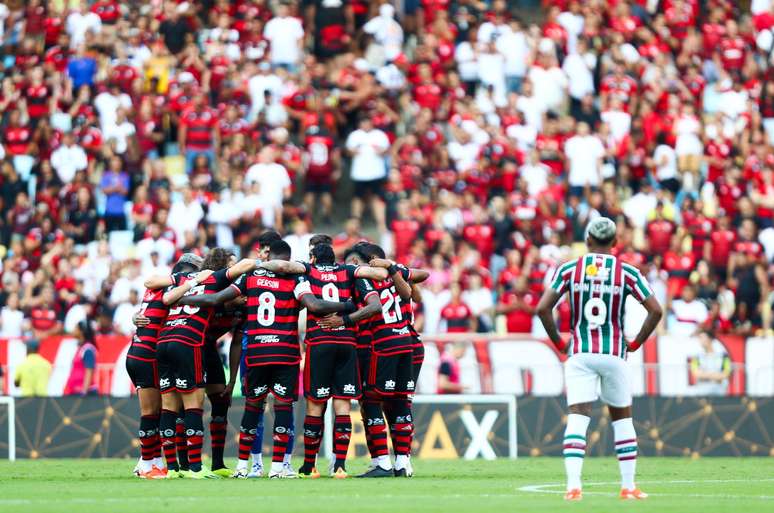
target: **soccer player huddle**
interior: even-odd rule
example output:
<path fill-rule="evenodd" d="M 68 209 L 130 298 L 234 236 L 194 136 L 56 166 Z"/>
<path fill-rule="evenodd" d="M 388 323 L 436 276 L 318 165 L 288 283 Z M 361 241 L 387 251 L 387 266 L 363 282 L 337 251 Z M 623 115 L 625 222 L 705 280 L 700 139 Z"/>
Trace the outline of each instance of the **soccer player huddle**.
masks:
<path fill-rule="evenodd" d="M 214 248 L 203 258 L 185 253 L 175 265 L 170 276 L 149 276 L 140 312 L 135 316 L 136 332 L 127 355 L 127 371 L 138 392 L 141 414 L 139 433 L 141 456 L 134 474 L 146 479 L 177 478 L 262 478 L 263 417 L 268 395 L 273 395 L 273 452 L 269 478 L 321 477 L 317 465 L 327 407 L 333 409 L 333 455 L 329 471 L 333 478 L 347 478 L 346 461 L 352 430 L 350 411 L 353 400 L 358 400 L 372 461 L 368 470 L 358 477 L 410 477 L 413 473 L 410 456 L 413 433 L 411 401 L 423 359 L 423 346 L 412 324 L 412 302 L 421 299 L 417 284 L 428 277 L 427 271 L 408 268 L 386 259 L 381 247 L 363 240 L 347 250 L 343 263 L 337 263 L 329 235 L 317 234 L 310 240 L 309 263 L 290 261 L 291 249 L 275 231 L 260 235 L 258 259 L 237 259 L 223 248 Z M 224 462 L 227 416 L 238 374 L 246 401 L 240 426 L 238 461 L 233 471 Z M 296 473 L 289 460 L 295 443 L 294 404 L 298 398 L 300 377 L 307 407 L 303 427 L 304 461 Z M 211 406 L 211 470 L 202 465 L 205 394 Z M 227 380 L 217 348 L 217 340 L 231 331 L 232 339 Z M 299 337 L 299 316 L 306 309 L 305 357 Z M 395 462 L 389 455 L 388 435 L 392 440 Z"/>

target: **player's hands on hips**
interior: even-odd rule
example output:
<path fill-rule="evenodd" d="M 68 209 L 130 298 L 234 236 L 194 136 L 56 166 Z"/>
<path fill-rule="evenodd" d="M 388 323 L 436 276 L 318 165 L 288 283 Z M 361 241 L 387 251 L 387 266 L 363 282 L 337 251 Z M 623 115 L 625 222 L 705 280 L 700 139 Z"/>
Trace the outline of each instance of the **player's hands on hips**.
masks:
<path fill-rule="evenodd" d="M 344 326 L 344 322 L 341 316 L 334 314 L 330 314 L 317 321 L 318 326 L 323 329 L 333 329 L 338 328 Z"/>
<path fill-rule="evenodd" d="M 146 317 L 141 313 L 137 312 L 138 313 L 135 313 L 132 319 L 133 324 L 137 327 L 143 327 L 147 326 L 150 322 L 150 319 Z"/>

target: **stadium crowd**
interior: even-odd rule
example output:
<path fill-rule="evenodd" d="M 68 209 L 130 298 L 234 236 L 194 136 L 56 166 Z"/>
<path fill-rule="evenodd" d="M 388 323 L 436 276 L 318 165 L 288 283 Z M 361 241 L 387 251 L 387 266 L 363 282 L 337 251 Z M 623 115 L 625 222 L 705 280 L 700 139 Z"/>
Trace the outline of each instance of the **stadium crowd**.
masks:
<path fill-rule="evenodd" d="M 166 271 L 182 252 L 202 252 L 207 247 L 233 247 L 248 256 L 260 232 L 271 227 L 285 234 L 296 258 L 304 261 L 310 233 L 345 224 L 333 243 L 339 253 L 367 235 L 381 242 L 399 262 L 431 270 L 417 327 L 426 332 L 497 331 L 532 332 L 534 309 L 549 272 L 578 251 L 588 219 L 601 214 L 618 220 L 618 255 L 642 269 L 672 314 L 673 329 L 692 333 L 699 323 L 742 335 L 769 329 L 774 249 L 774 83 L 771 79 L 774 9 L 771 1 L 677 0 L 544 0 L 542 12 L 502 0 L 404 0 L 396 6 L 384 0 L 216 1 L 11 0 L 0 5 L 0 35 L 3 51 L 0 91 L 0 255 L 2 278 L 0 336 L 71 334 L 84 317 L 97 319 L 97 333 L 129 333 L 142 293 L 142 277 Z"/>

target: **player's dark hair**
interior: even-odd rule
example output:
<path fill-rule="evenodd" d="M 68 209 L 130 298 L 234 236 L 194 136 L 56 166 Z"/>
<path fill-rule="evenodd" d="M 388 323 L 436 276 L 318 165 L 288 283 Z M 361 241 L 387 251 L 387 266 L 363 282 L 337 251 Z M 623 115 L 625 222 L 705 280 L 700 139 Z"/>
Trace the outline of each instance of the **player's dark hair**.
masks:
<path fill-rule="evenodd" d="M 367 243 L 366 250 L 368 254 L 368 259 L 369 261 L 374 258 L 379 258 L 383 259 L 387 257 L 383 249 L 379 245 L 372 243 Z"/>
<path fill-rule="evenodd" d="M 199 270 L 194 266 L 187 262 L 178 262 L 173 266 L 171 270 L 172 274 L 181 273 L 193 272 Z"/>
<path fill-rule="evenodd" d="M 207 254 L 202 264 L 201 270 L 210 270 L 217 271 L 226 268 L 232 253 L 224 248 L 212 248 Z"/>
<path fill-rule="evenodd" d="M 368 247 L 369 243 L 366 241 L 360 241 L 347 250 L 345 254 L 345 260 L 354 253 L 360 260 L 364 262 L 368 262 L 370 260 L 368 251 Z"/>
<path fill-rule="evenodd" d="M 277 232 L 273 230 L 268 230 L 260 235 L 257 241 L 260 248 L 270 247 L 273 243 L 282 239 L 281 235 Z"/>
<path fill-rule="evenodd" d="M 270 248 L 270 259 L 289 260 L 291 255 L 291 248 L 289 244 L 283 240 L 279 240 L 271 243 Z"/>
<path fill-rule="evenodd" d="M 616 238 L 615 232 L 610 238 L 604 239 L 600 239 L 590 234 L 588 236 L 595 245 L 603 247 L 611 246 Z"/>
<path fill-rule="evenodd" d="M 327 234 L 318 233 L 314 235 L 310 238 L 309 244 L 310 248 L 320 244 L 328 245 L 332 245 L 333 239 Z"/>
<path fill-rule="evenodd" d="M 311 256 L 315 258 L 315 264 L 330 265 L 335 263 L 335 254 L 331 245 L 325 244 L 316 244 L 312 249 L 310 253 Z"/>

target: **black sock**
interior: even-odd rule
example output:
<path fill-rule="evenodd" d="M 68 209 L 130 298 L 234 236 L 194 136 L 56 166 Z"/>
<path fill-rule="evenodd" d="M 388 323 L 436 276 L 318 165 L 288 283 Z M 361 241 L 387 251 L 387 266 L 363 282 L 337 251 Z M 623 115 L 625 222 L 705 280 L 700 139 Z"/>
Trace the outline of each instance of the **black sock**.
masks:
<path fill-rule="evenodd" d="M 209 396 L 211 404 L 211 419 L 209 425 L 211 440 L 212 461 L 211 464 L 212 469 L 215 470 L 225 467 L 223 459 L 225 445 L 227 433 L 227 419 L 229 403 L 226 398 L 218 394 Z"/>

